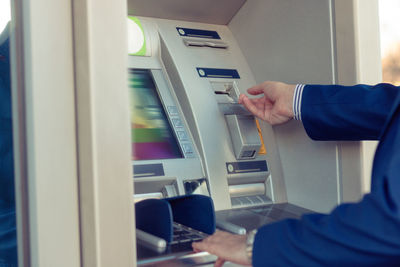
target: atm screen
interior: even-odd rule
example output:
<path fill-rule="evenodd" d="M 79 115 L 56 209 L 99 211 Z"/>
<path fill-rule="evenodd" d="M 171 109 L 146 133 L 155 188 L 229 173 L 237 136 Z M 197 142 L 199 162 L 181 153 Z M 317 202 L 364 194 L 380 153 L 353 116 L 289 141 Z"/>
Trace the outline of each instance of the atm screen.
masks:
<path fill-rule="evenodd" d="M 132 156 L 132 160 L 148 160 L 165 159 L 182 158 L 183 156 L 159 96 L 151 71 L 143 69 L 129 69 L 129 79 L 131 107 L 131 133 L 132 147 L 133 151 Z"/>

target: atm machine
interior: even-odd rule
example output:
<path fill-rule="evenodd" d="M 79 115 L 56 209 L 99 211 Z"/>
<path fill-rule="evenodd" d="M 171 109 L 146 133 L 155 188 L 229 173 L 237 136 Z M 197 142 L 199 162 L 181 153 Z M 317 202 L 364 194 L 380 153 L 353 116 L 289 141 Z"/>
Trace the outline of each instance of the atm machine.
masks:
<path fill-rule="evenodd" d="M 131 99 L 132 157 L 134 176 L 135 203 L 150 199 L 173 199 L 180 196 L 201 195 L 210 196 L 213 201 L 217 228 L 234 233 L 243 234 L 264 224 L 287 218 L 297 218 L 310 211 L 326 212 L 342 201 L 341 187 L 343 172 L 339 144 L 332 142 L 313 142 L 306 135 L 300 122 L 291 122 L 286 125 L 274 127 L 257 120 L 238 103 L 238 96 L 248 88 L 265 80 L 278 80 L 291 83 L 336 83 L 334 22 L 334 1 L 309 0 L 305 1 L 260 0 L 198 1 L 141 1 L 129 0 L 128 5 L 129 16 L 127 20 L 129 48 L 128 71 Z M 136 231 L 138 242 L 138 265 L 160 264 L 179 259 L 188 265 L 203 264 L 216 260 L 212 256 L 191 254 L 190 243 L 207 235 L 189 227 L 199 235 L 192 239 L 174 240 L 168 245 L 158 237 L 140 229 Z M 142 215 L 137 213 L 136 220 Z"/>

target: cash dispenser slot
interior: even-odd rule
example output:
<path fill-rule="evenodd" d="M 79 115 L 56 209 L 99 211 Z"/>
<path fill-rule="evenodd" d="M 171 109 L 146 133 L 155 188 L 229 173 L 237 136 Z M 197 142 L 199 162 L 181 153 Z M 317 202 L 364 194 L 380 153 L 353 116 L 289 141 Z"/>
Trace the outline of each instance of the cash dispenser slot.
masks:
<path fill-rule="evenodd" d="M 271 204 L 273 198 L 271 190 L 272 186 L 267 163 L 265 160 L 258 160 L 254 161 L 232 162 L 226 162 L 227 177 L 232 207 L 236 208 L 243 207 L 259 206 L 260 205 Z"/>
<path fill-rule="evenodd" d="M 247 184 L 231 185 L 229 187 L 229 192 L 231 197 L 237 197 L 250 196 L 265 195 L 266 190 L 265 185 L 264 183 L 255 183 L 251 184 Z"/>
<path fill-rule="evenodd" d="M 158 257 L 163 261 L 163 255 L 172 255 L 176 253 L 191 251 L 191 243 L 202 239 L 214 233 L 216 228 L 216 224 L 214 206 L 211 198 L 203 195 L 191 195 L 162 199 L 149 199 L 141 201 L 135 204 L 136 220 L 138 247 L 139 255 L 145 255 L 147 259 L 150 255 L 152 258 Z M 140 258 L 138 264 L 141 265 Z"/>
<path fill-rule="evenodd" d="M 267 187 L 269 186 L 268 181 L 263 182 L 265 183 L 253 183 L 234 185 L 229 185 L 229 190 L 231 201 L 232 207 L 235 208 L 250 207 L 268 204 L 272 204 L 272 198 Z"/>

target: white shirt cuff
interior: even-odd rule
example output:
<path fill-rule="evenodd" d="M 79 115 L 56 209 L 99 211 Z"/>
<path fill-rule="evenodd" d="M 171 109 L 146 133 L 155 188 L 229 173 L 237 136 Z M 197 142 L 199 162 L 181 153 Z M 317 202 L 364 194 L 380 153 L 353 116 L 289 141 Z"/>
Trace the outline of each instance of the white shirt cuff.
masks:
<path fill-rule="evenodd" d="M 302 96 L 303 90 L 305 86 L 304 84 L 297 84 L 294 91 L 293 103 L 293 107 L 294 119 L 297 120 L 301 121 L 301 106 Z"/>

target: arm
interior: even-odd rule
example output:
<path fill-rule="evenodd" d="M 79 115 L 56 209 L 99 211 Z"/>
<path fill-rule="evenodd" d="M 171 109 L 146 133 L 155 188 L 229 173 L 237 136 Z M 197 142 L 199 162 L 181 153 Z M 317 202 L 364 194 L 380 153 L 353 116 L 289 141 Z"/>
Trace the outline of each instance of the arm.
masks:
<path fill-rule="evenodd" d="M 221 267 L 226 260 L 243 265 L 262 266 L 397 266 L 400 259 L 400 223 L 395 211 L 390 209 L 385 200 L 372 194 L 367 194 L 360 203 L 339 205 L 330 215 L 318 214 L 312 214 L 304 215 L 300 220 L 288 219 L 264 226 L 258 229 L 253 246 L 253 254 L 251 262 L 245 254 L 246 240 L 244 236 L 218 232 L 200 243 L 193 243 L 194 251 L 207 251 L 218 256 L 215 267 Z"/>
<path fill-rule="evenodd" d="M 301 101 L 301 117 L 305 129 L 310 138 L 317 140 L 376 140 L 380 139 L 381 132 L 389 116 L 393 111 L 393 105 L 396 99 L 400 96 L 400 92 L 399 88 L 389 84 L 379 84 L 375 86 L 362 85 L 350 86 L 326 85 L 306 85 L 303 91 Z"/>
<path fill-rule="evenodd" d="M 398 219 L 394 216 L 396 212 L 388 210 L 387 204 L 382 203 L 382 200 L 373 195 L 367 195 L 362 202 L 355 204 L 345 204 L 338 207 L 330 215 L 314 214 L 305 215 L 301 220 L 286 220 L 260 228 L 257 233 L 253 249 L 253 266 L 259 266 L 366 266 L 394 266 L 399 261 L 400 249 L 400 232 Z"/>
<path fill-rule="evenodd" d="M 320 214 L 311 214 L 305 215 L 299 220 L 289 219 L 261 227 L 256 234 L 253 250 L 252 264 L 256 267 L 261 266 L 397 266 L 400 261 L 400 193 L 399 175 L 400 171 L 400 156 L 398 152 L 400 145 L 400 135 L 398 131 L 400 125 L 400 100 L 394 105 L 397 107 L 383 133 L 382 139 L 375 155 L 373 172 L 371 193 L 366 195 L 361 202 L 353 204 L 341 204 L 328 215 Z M 244 240 L 237 236 L 226 234 L 224 236 L 210 237 L 210 239 L 192 246 L 197 250 L 206 250 L 220 257 L 217 266 L 227 260 L 243 263 L 249 263 L 244 254 Z M 238 242 L 236 246 L 232 246 L 232 242 Z"/>
<path fill-rule="evenodd" d="M 400 170 L 400 157 L 397 150 L 400 145 L 400 137 L 398 130 L 400 123 L 400 101 L 396 87 L 390 86 L 386 89 L 371 91 L 386 85 L 378 85 L 377 88 L 362 86 L 352 88 L 359 91 L 350 92 L 351 100 L 359 104 L 355 108 L 347 107 L 345 111 L 339 111 L 340 114 L 349 116 L 354 112 L 360 112 L 354 115 L 357 120 L 345 120 L 347 125 L 358 128 L 364 128 L 370 138 L 382 138 L 375 156 L 371 193 L 366 195 L 360 203 L 339 205 L 330 215 L 316 214 L 304 215 L 300 220 L 289 219 L 261 227 L 257 233 L 253 248 L 252 265 L 257 266 L 351 266 L 397 266 L 400 261 L 400 194 L 399 174 Z M 221 266 L 225 259 L 244 264 L 251 263 L 244 254 L 245 241 L 241 237 L 228 234 L 218 234 L 208 238 L 202 242 L 193 244 L 194 249 L 198 251 L 208 251 L 220 257 L 215 266 Z M 294 114 L 290 114 L 287 103 L 274 110 L 273 105 L 263 109 L 261 98 L 252 100 L 242 96 L 241 102 L 258 117 L 271 123 L 271 118 L 284 118 L 289 121 Z M 310 119 L 310 124 L 315 124 L 315 128 L 306 130 L 312 135 L 319 132 L 318 126 L 323 127 L 328 126 L 335 130 L 342 128 L 341 123 L 329 122 L 333 119 L 323 117 L 318 119 L 307 118 L 313 109 L 307 110 L 302 109 L 301 119 Z M 338 100 L 346 95 L 345 87 L 333 86 L 322 91 L 323 86 L 306 86 L 304 90 L 309 94 L 316 93 L 313 89 L 320 90 L 319 94 L 330 92 L 338 95 L 318 96 L 326 99 L 331 98 Z M 325 116 L 334 115 L 329 103 L 319 102 L 314 102 L 314 111 L 321 111 Z M 364 133 L 359 130 L 344 133 L 349 137 L 365 138 Z M 379 123 L 378 128 L 363 120 L 365 116 L 372 116 L 375 123 Z M 383 106 L 373 106 L 374 102 L 387 107 L 383 112 L 378 110 Z M 249 93 L 259 94 L 260 88 L 250 89 Z M 272 83 L 267 83 L 267 87 L 272 90 L 277 87 Z M 265 104 L 277 103 L 279 99 L 269 100 Z M 268 89 L 263 96 L 267 98 L 272 91 Z M 357 99 L 356 95 L 365 94 L 363 99 Z M 284 103 L 291 100 L 286 97 L 282 97 Z M 328 105 L 327 111 L 322 110 L 324 105 Z M 278 113 L 278 117 L 271 116 L 273 112 Z M 233 241 L 238 243 L 235 247 L 231 246 Z M 316 94 L 308 97 L 318 99 Z M 322 140 L 322 136 L 311 136 Z M 304 95 L 303 101 L 309 96 Z M 284 90 L 295 89 L 287 87 Z M 383 90 L 390 90 L 386 92 L 378 92 Z M 331 105 L 343 105 L 338 103 Z M 388 117 L 392 118 L 389 122 Z"/>
<path fill-rule="evenodd" d="M 301 220 L 287 220 L 262 227 L 257 233 L 254 245 L 253 256 L 253 266 L 264 266 L 268 263 L 274 266 L 288 266 L 292 265 L 311 266 L 397 266 L 400 261 L 400 197 L 399 193 L 400 189 L 399 177 L 400 171 L 400 157 L 397 150 L 400 145 L 400 136 L 398 130 L 400 123 L 400 101 L 396 101 L 396 110 L 391 117 L 390 123 L 386 126 L 375 156 L 372 177 L 371 193 L 366 195 L 361 202 L 353 204 L 345 204 L 338 206 L 330 215 L 312 214 L 303 216 Z"/>
<path fill-rule="evenodd" d="M 375 86 L 360 85 L 352 86 L 324 85 L 307 85 L 303 87 L 276 82 L 265 82 L 247 90 L 250 95 L 264 95 L 258 98 L 249 98 L 242 94 L 239 100 L 249 111 L 259 118 L 273 125 L 284 123 L 293 118 L 301 120 L 307 133 L 314 140 L 375 140 L 380 138 L 381 129 L 383 128 L 388 117 L 393 112 L 392 107 L 394 102 L 400 95 L 400 88 L 387 84 L 379 84 Z"/>

